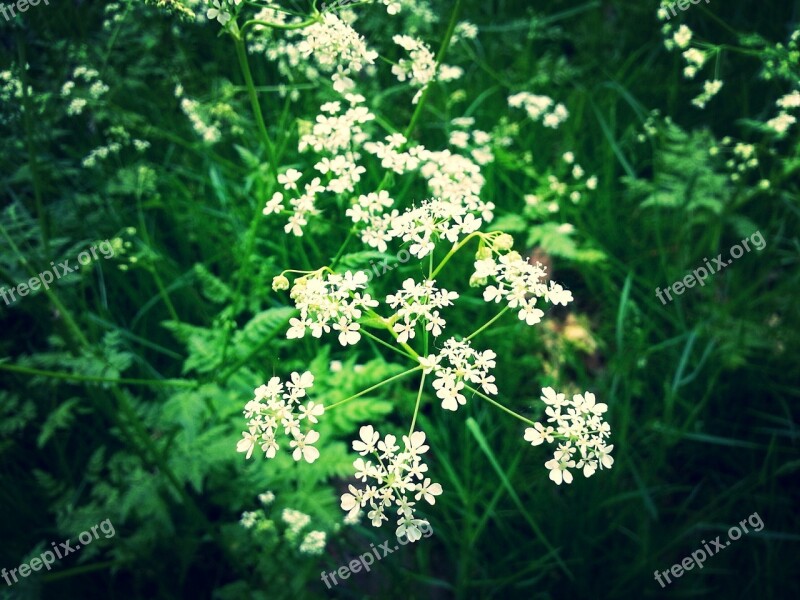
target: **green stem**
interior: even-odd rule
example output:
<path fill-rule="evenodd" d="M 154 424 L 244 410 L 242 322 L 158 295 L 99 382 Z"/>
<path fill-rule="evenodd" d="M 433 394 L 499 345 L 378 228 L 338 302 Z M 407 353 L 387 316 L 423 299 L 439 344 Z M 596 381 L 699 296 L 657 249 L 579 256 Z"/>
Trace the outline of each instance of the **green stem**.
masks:
<path fill-rule="evenodd" d="M 486 323 L 467 337 L 464 341 L 469 341 L 469 340 L 483 331 L 488 327 L 498 320 L 501 316 L 509 310 L 509 306 L 506 306 L 496 315 Z"/>
<path fill-rule="evenodd" d="M 452 257 L 465 245 L 474 237 L 483 235 L 481 232 L 477 231 L 472 233 L 467 236 L 450 250 L 447 255 L 443 258 L 441 263 L 437 267 L 430 276 L 431 279 L 435 278 L 441 270 Z"/>
<path fill-rule="evenodd" d="M 369 308 L 367 314 L 380 322 L 390 334 L 397 341 L 399 337 L 392 327 L 390 321 L 382 317 Z M 398 341 L 398 344 L 409 353 L 414 360 L 419 360 L 419 355 L 406 343 L 402 343 Z"/>
<path fill-rule="evenodd" d="M 355 233 L 355 227 L 351 227 L 349 232 L 345 240 L 340 247 L 335 256 L 331 264 L 331 269 L 334 269 L 343 255 L 346 248 Z"/>
<path fill-rule="evenodd" d="M 485 400 L 509 414 L 524 422 L 534 427 L 535 423 L 534 422 L 511 410 L 501 404 L 490 397 L 475 389 L 465 384 L 465 389 L 469 390 L 480 397 Z"/>
<path fill-rule="evenodd" d="M 410 428 L 409 433 L 409 437 L 413 433 L 421 401 L 421 398 L 425 380 L 427 374 L 423 373 L 418 391 L 415 407 Z"/>
<path fill-rule="evenodd" d="M 167 386 L 193 388 L 197 386 L 197 382 L 190 381 L 163 379 L 165 380 L 157 380 L 122 378 L 107 378 L 44 370 L 17 365 L 4 363 L 0 363 L 0 370 L 25 374 L 33 376 L 41 376 L 56 379 L 81 382 L 111 383 L 137 385 Z"/>
<path fill-rule="evenodd" d="M 248 60 L 246 51 L 243 33 L 244 25 L 241 33 L 237 33 L 234 28 L 232 33 L 234 40 L 237 55 L 240 67 L 248 92 L 248 94 L 258 130 L 265 145 L 270 166 L 273 175 L 277 178 L 277 166 L 274 161 L 275 155 L 274 146 L 267 130 Z"/>
<path fill-rule="evenodd" d="M 360 333 L 377 342 L 409 359 L 416 360 L 414 357 L 404 352 L 396 346 L 394 346 L 382 340 L 376 336 L 365 330 L 361 328 Z"/>
<path fill-rule="evenodd" d="M 393 376 L 358 393 L 345 399 L 325 407 L 326 411 L 330 410 L 345 403 L 357 398 L 383 386 L 395 380 L 399 379 L 422 369 L 422 367 L 418 366 Z"/>
<path fill-rule="evenodd" d="M 240 29 L 240 33 L 243 35 L 247 28 L 257 25 L 268 27 L 281 30 L 295 30 L 304 28 L 314 24 L 321 20 L 317 17 L 312 17 L 300 23 L 286 24 L 281 24 L 255 19 L 249 20 L 244 23 Z"/>

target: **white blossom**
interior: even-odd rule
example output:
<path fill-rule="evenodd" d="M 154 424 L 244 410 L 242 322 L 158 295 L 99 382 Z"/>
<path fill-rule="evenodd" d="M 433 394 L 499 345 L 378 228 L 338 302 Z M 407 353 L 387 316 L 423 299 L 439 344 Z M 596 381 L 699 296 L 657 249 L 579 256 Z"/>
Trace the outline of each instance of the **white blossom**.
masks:
<path fill-rule="evenodd" d="M 262 450 L 267 458 L 274 458 L 280 447 L 276 439 L 276 433 L 282 428 L 285 436 L 290 436 L 290 447 L 294 449 L 293 458 L 297 461 L 303 459 L 311 464 L 319 457 L 319 451 L 311 445 L 319 441 L 319 433 L 311 428 L 304 432 L 299 428 L 303 419 L 309 424 L 318 422 L 317 418 L 324 413 L 324 407 L 311 401 L 307 405 L 302 405 L 302 398 L 306 397 L 306 390 L 313 386 L 314 376 L 309 372 L 299 373 L 293 371 L 289 381 L 284 383 L 277 377 L 273 377 L 265 384 L 255 389 L 253 399 L 246 404 L 243 412 L 248 421 L 248 431 L 243 432 L 243 438 L 237 443 L 237 452 L 246 452 L 246 459 L 250 458 L 256 445 L 260 444 Z"/>
<path fill-rule="evenodd" d="M 524 439 L 534 446 L 540 445 L 544 442 L 551 443 L 556 440 L 560 442 L 553 454 L 553 458 L 543 465 L 550 471 L 549 478 L 559 486 L 562 482 L 569 484 L 574 480 L 570 469 L 581 469 L 585 477 L 589 477 L 595 473 L 597 469 L 611 468 L 614 461 L 610 453 L 613 449 L 613 445 L 606 445 L 605 441 L 610 435 L 610 426 L 601 418 L 608 408 L 606 404 L 596 402 L 595 395 L 590 392 L 574 395 L 571 400 L 567 400 L 565 394 L 557 393 L 552 387 L 542 388 L 542 400 L 546 406 L 545 413 L 551 425 L 544 426 L 538 422 L 525 430 Z"/>
<path fill-rule="evenodd" d="M 376 485 L 367 485 L 363 490 L 349 484 L 347 492 L 341 496 L 340 505 L 343 510 L 348 512 L 347 519 L 355 519 L 362 508 L 367 510 L 367 516 L 374 527 L 380 527 L 389 517 L 385 514 L 392 509 L 396 512 L 398 526 L 395 532 L 397 536 L 406 535 L 411 543 L 421 538 L 421 529 L 429 523 L 415 516 L 416 503 L 410 499 L 414 494 L 416 500 L 423 500 L 433 506 L 436 497 L 442 493 L 441 485 L 424 476 L 428 468 L 422 461 L 422 455 L 429 449 L 423 432 L 417 431 L 402 437 L 403 451 L 395 444 L 396 436 L 388 435 L 378 443 L 380 436 L 371 426 L 364 426 L 359 433 L 361 439 L 353 442 L 353 449 L 363 456 L 371 453 L 375 461 L 358 458 L 354 463 L 357 470 L 357 476 L 361 481 L 374 480 Z"/>

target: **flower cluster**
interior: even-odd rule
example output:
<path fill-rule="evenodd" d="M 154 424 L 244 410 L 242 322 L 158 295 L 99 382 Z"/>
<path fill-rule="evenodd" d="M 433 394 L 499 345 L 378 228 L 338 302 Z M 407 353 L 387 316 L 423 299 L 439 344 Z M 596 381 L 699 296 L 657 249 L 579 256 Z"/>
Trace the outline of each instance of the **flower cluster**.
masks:
<path fill-rule="evenodd" d="M 543 388 L 541 400 L 546 404 L 547 423 L 555 424 L 544 426 L 539 422 L 525 430 L 524 439 L 534 446 L 560 440 L 551 460 L 547 461 L 544 466 L 550 471 L 549 478 L 559 485 L 563 482 L 571 483 L 574 475 L 568 470 L 572 468 L 581 469 L 586 478 L 594 474 L 598 468 L 611 468 L 615 459 L 610 455 L 614 445 L 606 445 L 604 440 L 610 436 L 610 426 L 603 421 L 602 414 L 607 411 L 607 404 L 596 403 L 594 393 L 575 394 L 571 400 L 567 400 L 564 394 L 556 393 L 553 388 Z"/>
<path fill-rule="evenodd" d="M 303 459 L 312 464 L 319 456 L 319 451 L 311 445 L 319 440 L 319 433 L 309 427 L 318 423 L 318 417 L 324 413 L 324 406 L 311 401 L 303 406 L 301 398 L 306 397 L 306 390 L 313 386 L 314 376 L 309 372 L 291 372 L 291 380 L 284 383 L 277 377 L 271 378 L 268 383 L 259 387 L 254 390 L 254 398 L 246 404 L 243 413 L 248 420 L 248 431 L 243 432 L 243 439 L 237 443 L 237 452 L 246 452 L 246 458 L 250 458 L 256 444 L 260 444 L 267 458 L 274 458 L 279 448 L 276 438 L 276 432 L 282 427 L 286 436 L 291 436 L 290 447 L 294 449 L 292 454 L 295 461 Z M 301 427 L 303 420 L 309 426 L 307 431 L 303 434 Z"/>
<path fill-rule="evenodd" d="M 367 515 L 373 526 L 380 527 L 388 518 L 385 513 L 391 508 L 395 508 L 398 519 L 396 533 L 398 537 L 405 535 L 411 543 L 422 538 L 421 526 L 429 524 L 426 520 L 415 518 L 415 506 L 421 498 L 431 505 L 435 504 L 435 497 L 442 493 L 442 486 L 425 477 L 428 467 L 422 461 L 422 456 L 429 448 L 425 443 L 426 437 L 423 432 L 417 431 L 402 437 L 403 449 L 400 453 L 396 436 L 388 434 L 381 440 L 378 432 L 369 424 L 360 428 L 358 440 L 353 441 L 352 448 L 363 457 L 371 455 L 375 461 L 358 457 L 354 462 L 356 479 L 366 483 L 369 479 L 375 480 L 375 485 L 366 485 L 363 490 L 349 484 L 349 492 L 341 495 L 341 508 L 349 513 L 348 517 L 353 518 L 363 508 L 369 508 Z"/>
<path fill-rule="evenodd" d="M 564 289 L 561 285 L 551 281 L 549 287 L 546 283 L 546 269 L 540 264 L 531 264 L 518 253 L 514 251 L 501 255 L 496 259 L 491 251 L 486 248 L 480 250 L 475 265 L 475 271 L 471 279 L 473 285 L 486 285 L 491 278 L 495 284 L 487 285 L 482 296 L 486 302 L 505 302 L 509 308 L 519 309 L 518 317 L 529 325 L 539 323 L 545 312 L 535 306 L 538 298 L 543 298 L 550 303 L 566 305 L 573 299 L 570 291 Z"/>
<path fill-rule="evenodd" d="M 98 100 L 110 90 L 109 86 L 104 83 L 99 77 L 99 73 L 96 69 L 79 66 L 74 69 L 71 79 L 64 83 L 61 90 L 61 97 L 66 98 L 73 97 L 67 109 L 67 114 L 71 116 L 80 115 L 87 105 L 87 99 Z M 83 82 L 87 87 L 86 91 L 79 95 L 75 95 L 76 87 L 76 82 Z"/>
<path fill-rule="evenodd" d="M 446 150 L 437 152 L 427 151 L 419 153 L 424 163 L 420 171 L 422 176 L 426 178 L 431 194 L 436 197 L 446 198 L 450 202 L 460 204 L 469 211 L 479 214 L 486 223 L 493 219 L 494 203 L 480 199 L 480 194 L 485 181 L 479 165 L 464 156 Z"/>
<path fill-rule="evenodd" d="M 139 152 L 144 152 L 150 145 L 149 141 L 131 138 L 128 132 L 121 126 L 116 125 L 104 130 L 107 143 L 92 150 L 82 161 L 83 166 L 89 168 L 96 166 L 98 160 L 103 160 L 113 155 L 119 154 L 123 148 L 132 146 Z"/>
<path fill-rule="evenodd" d="M 436 75 L 436 62 L 433 54 L 425 43 L 408 35 L 394 35 L 392 40 L 409 53 L 410 59 L 402 59 L 392 67 L 392 73 L 396 75 L 399 81 L 410 80 L 411 85 L 418 87 L 426 86 Z"/>
<path fill-rule="evenodd" d="M 404 343 L 415 337 L 416 326 L 420 319 L 424 320 L 426 330 L 431 332 L 435 336 L 440 335 L 446 323 L 438 310 L 452 305 L 454 300 L 458 298 L 458 293 L 436 288 L 434 280 L 426 280 L 421 283 L 416 283 L 411 277 L 403 281 L 403 289 L 399 290 L 396 294 L 387 296 L 386 301 L 390 307 L 397 310 L 395 318 L 399 320 L 393 326 L 393 330 L 398 334 L 397 342 Z"/>
<path fill-rule="evenodd" d="M 550 128 L 556 128 L 568 118 L 569 114 L 566 108 L 563 104 L 554 102 L 552 98 L 542 95 L 535 95 L 528 92 L 520 92 L 508 97 L 508 103 L 511 108 L 524 108 L 531 120 L 537 121 L 541 120 L 543 125 Z"/>
<path fill-rule="evenodd" d="M 686 79 L 693 79 L 706 63 L 709 57 L 708 52 L 692 46 L 693 32 L 687 25 L 683 24 L 676 28 L 670 24 L 665 24 L 662 29 L 665 39 L 664 43 L 667 50 L 679 49 L 686 64 L 682 73 Z M 702 92 L 692 100 L 692 104 L 699 109 L 704 109 L 709 101 L 719 92 L 723 85 L 722 80 L 715 79 L 704 81 Z M 665 21 L 668 17 L 666 9 L 662 6 L 658 12 L 659 18 Z"/>
<path fill-rule="evenodd" d="M 731 181 L 739 181 L 743 175 L 759 166 L 759 162 L 755 145 L 735 141 L 729 136 L 725 136 L 721 141 L 719 146 L 712 146 L 709 150 L 709 155 L 716 156 L 723 152 L 731 156 L 725 162 L 725 167 L 731 171 Z"/>
<path fill-rule="evenodd" d="M 461 117 L 451 121 L 451 125 L 458 128 L 450 133 L 449 142 L 451 145 L 460 149 L 470 149 L 470 154 L 478 165 L 485 165 L 494 161 L 494 154 L 490 145 L 492 137 L 489 133 L 476 129 L 471 129 L 474 123 L 474 119 Z M 460 129 L 461 125 L 465 129 Z"/>
<path fill-rule="evenodd" d="M 417 103 L 425 87 L 438 75 L 438 79 L 442 81 L 452 81 L 462 76 L 463 72 L 461 68 L 445 65 L 440 65 L 437 70 L 436 60 L 428 45 L 420 40 L 407 35 L 394 35 L 392 40 L 409 53 L 409 59 L 402 58 L 392 68 L 392 73 L 402 82 L 408 80 L 411 85 L 420 89 L 412 101 L 413 105 Z"/>
<path fill-rule="evenodd" d="M 348 271 L 343 274 L 330 273 L 323 277 L 319 271 L 296 280 L 291 290 L 290 294 L 300 312 L 300 318 L 291 318 L 287 339 L 303 338 L 308 328 L 316 339 L 333 329 L 339 332 L 338 341 L 344 346 L 356 344 L 361 339 L 360 326 L 356 321 L 362 316 L 362 309 L 369 309 L 379 305 L 368 293 L 361 293 L 366 287 L 369 278 L 363 271 L 354 272 Z"/>
<path fill-rule="evenodd" d="M 325 531 L 319 530 L 304 531 L 311 524 L 312 518 L 307 514 L 291 508 L 284 508 L 280 515 L 280 520 L 286 525 L 281 541 L 287 543 L 301 554 L 312 555 L 320 555 L 324 550 L 327 540 L 327 535 Z M 268 491 L 258 496 L 260 502 L 265 508 L 257 510 L 243 512 L 240 519 L 240 524 L 246 529 L 252 530 L 257 534 L 270 534 L 259 538 L 264 542 L 271 538 L 276 541 L 275 535 L 280 531 L 276 526 L 276 522 L 269 517 L 266 509 L 275 499 L 275 495 Z"/>
<path fill-rule="evenodd" d="M 315 198 L 318 193 L 323 192 L 325 188 L 321 184 L 321 180 L 318 176 L 304 186 L 304 193 L 295 198 L 289 200 L 292 209 L 292 213 L 284 227 L 285 232 L 299 237 L 303 235 L 303 227 L 308 224 L 307 216 L 319 214 L 315 206 Z M 286 173 L 278 175 L 278 182 L 282 184 L 285 190 L 297 190 L 297 182 L 303 174 L 294 169 L 289 169 Z M 280 192 L 275 192 L 262 211 L 263 215 L 277 214 L 284 209 L 283 201 L 285 196 Z"/>
<path fill-rule="evenodd" d="M 374 155 L 381 160 L 381 167 L 391 170 L 398 174 L 403 174 L 418 168 L 422 159 L 421 154 L 427 151 L 420 145 L 412 147 L 408 152 L 403 152 L 398 150 L 407 144 L 407 139 L 401 133 L 395 133 L 385 137 L 386 142 L 368 142 L 364 144 L 364 149 Z"/>
<path fill-rule="evenodd" d="M 335 155 L 354 146 L 360 146 L 367 138 L 361 126 L 375 118 L 365 106 L 359 105 L 365 101 L 364 96 L 349 94 L 345 98 L 351 105 L 342 113 L 341 101 L 327 102 L 320 107 L 321 114 L 316 117 L 316 121 L 310 132 L 303 134 L 300 138 L 298 149 L 303 152 L 310 148 L 315 152 L 319 153 L 325 151 Z M 331 170 L 330 165 L 325 161 L 315 168 L 322 173 L 326 173 Z"/>
<path fill-rule="evenodd" d="M 703 85 L 703 90 L 700 95 L 699 95 L 692 100 L 692 104 L 698 108 L 703 109 L 706 105 L 720 90 L 723 84 L 722 80 L 706 80 Z"/>
<path fill-rule="evenodd" d="M 219 141 L 221 137 L 220 122 L 210 118 L 206 115 L 199 102 L 184 95 L 184 90 L 182 85 L 178 84 L 175 88 L 174 93 L 175 97 L 179 99 L 181 109 L 189 119 L 195 132 L 208 144 L 213 144 Z"/>
<path fill-rule="evenodd" d="M 445 239 L 454 244 L 463 236 L 473 233 L 480 228 L 482 221 L 471 213 L 468 208 L 458 203 L 437 198 L 423 201 L 420 206 L 411 208 L 398 215 L 393 213 L 390 223 L 391 228 L 387 232 L 388 239 L 400 239 L 404 242 L 410 243 L 409 252 L 420 260 L 431 253 L 440 239 Z"/>
<path fill-rule="evenodd" d="M 796 109 L 800 108 L 800 90 L 795 90 L 777 100 L 776 104 L 781 110 L 777 116 L 767 121 L 766 126 L 780 135 L 785 134 L 789 127 L 797 121 L 796 117 L 788 112 L 791 109 Z"/>
<path fill-rule="evenodd" d="M 367 65 L 372 65 L 378 57 L 378 53 L 368 48 L 363 37 L 333 12 L 322 13 L 322 21 L 299 30 L 302 39 L 296 47 L 300 54 L 305 60 L 313 56 L 320 68 L 329 72 L 336 69 L 333 79 L 335 91 L 343 93 L 354 87 L 354 82 L 347 76 L 352 73 L 359 72 Z"/>
<path fill-rule="evenodd" d="M 452 338 L 446 341 L 439 355 L 431 355 L 420 360 L 421 365 L 425 368 L 426 372 L 433 370 L 436 377 L 433 383 L 437 397 L 442 400 L 442 409 L 456 411 L 459 406 L 466 404 L 466 398 L 461 392 L 465 387 L 465 382 L 473 383 L 480 386 L 485 393 L 494 395 L 498 393 L 494 376 L 489 374 L 489 369 L 494 368 L 496 355 L 494 351 L 488 350 L 480 352 L 473 349 L 469 341 L 458 341 Z"/>

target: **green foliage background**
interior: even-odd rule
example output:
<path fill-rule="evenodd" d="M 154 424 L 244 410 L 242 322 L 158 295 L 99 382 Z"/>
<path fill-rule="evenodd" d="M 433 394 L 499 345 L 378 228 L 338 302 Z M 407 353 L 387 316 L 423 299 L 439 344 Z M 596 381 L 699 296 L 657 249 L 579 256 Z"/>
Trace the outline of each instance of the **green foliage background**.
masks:
<path fill-rule="evenodd" d="M 488 131 L 508 112 L 506 97 L 519 89 L 546 94 L 569 107 L 570 118 L 556 131 L 529 124 L 486 169 L 483 196 L 497 204 L 497 225 L 546 255 L 577 301 L 530 329 L 509 318 L 481 341 L 497 352 L 499 393 L 512 409 L 537 418 L 539 389 L 548 385 L 591 390 L 609 407 L 615 462 L 613 469 L 559 488 L 547 479 L 545 450 L 525 444 L 519 424 L 473 399 L 456 414 L 444 414 L 429 396 L 419 419 L 431 442 L 431 469 L 446 491 L 427 513 L 435 534 L 328 592 L 319 578 L 392 534 L 366 526 L 343 527 L 338 498 L 352 472 L 348 441 L 364 422 L 402 427 L 413 411 L 414 390 L 400 382 L 325 415 L 322 459 L 309 466 L 287 458 L 246 461 L 234 451 L 243 424 L 241 409 L 255 387 L 273 375 L 308 369 L 316 375 L 314 397 L 333 403 L 402 370 L 381 347 L 367 343 L 355 349 L 284 338 L 293 307 L 269 286 L 273 275 L 297 263 L 325 264 L 338 249 L 343 215 L 313 226 L 298 241 L 259 215 L 271 178 L 231 41 L 216 25 L 187 23 L 159 7 L 132 0 L 112 4 L 61 0 L 29 9 L 22 23 L 0 22 L 0 67 L 22 77 L 33 93 L 3 101 L 0 282 L 8 287 L 102 239 L 117 238 L 117 254 L 11 306 L 0 305 L 0 566 L 10 569 L 107 518 L 117 532 L 9 589 L 0 581 L 0 596 L 27 598 L 481 598 L 798 597 L 798 401 L 800 385 L 798 237 L 800 148 L 796 125 L 783 140 L 763 132 L 777 98 L 798 87 L 798 55 L 776 49 L 798 27 L 799 2 L 704 2 L 679 15 L 699 36 L 728 46 L 713 66 L 725 87 L 703 112 L 690 106 L 702 80 L 685 81 L 679 54 L 665 51 L 654 1 L 463 1 L 460 17 L 479 25 L 478 39 L 452 47 L 446 62 L 464 67 L 466 76 L 455 84 L 434 87 L 414 137 L 436 148 L 446 144 L 445 122 L 467 114 Z M 284 80 L 266 59 L 250 58 L 263 107 L 285 153 L 280 167 L 296 166 L 297 119 L 317 114 L 319 85 Z M 563 176 L 567 150 L 601 183 L 580 204 L 563 206 L 557 220 L 525 205 L 523 195 L 546 192 L 548 174 Z M 663 570 L 756 511 L 766 524 L 662 591 L 652 571 Z M 767 248 L 746 255 L 699 287 L 663 306 L 653 294 L 759 229 Z M 67 116 L 60 89 L 80 64 L 96 68 L 110 92 L 79 118 Z M 320 558 L 298 554 L 278 517 L 283 508 L 302 510 L 330 537 Z M 224 138 L 212 147 L 201 143 L 172 93 L 177 82 L 223 125 Z M 755 172 L 733 182 L 724 159 L 708 153 L 726 135 L 755 144 L 761 162 Z M 412 109 L 386 67 L 368 103 L 402 130 Z M 129 148 L 91 168 L 81 163 L 115 126 L 151 145 L 143 154 Z M 432 1 L 438 23 L 413 15 L 402 22 L 437 48 L 454 4 Z M 267 489 L 277 495 L 262 532 L 246 531 L 237 521 Z M 390 39 L 383 8 L 365 6 L 361 29 L 369 41 Z M 476 301 L 469 312 L 450 314 L 450 327 L 465 331 L 493 316 L 491 308 Z M 471 268 L 466 257 L 445 287 L 460 289 Z M 410 263 L 385 276 L 398 283 L 416 271 Z M 299 91 L 297 103 L 284 102 L 278 85 Z M 556 230 L 563 221 L 576 226 L 571 237 Z M 422 197 L 423 188 L 409 187 L 405 198 Z M 758 77 L 781 65 L 783 77 Z M 332 359 L 344 362 L 342 371 L 330 372 Z M 384 173 L 366 173 L 375 187 Z"/>

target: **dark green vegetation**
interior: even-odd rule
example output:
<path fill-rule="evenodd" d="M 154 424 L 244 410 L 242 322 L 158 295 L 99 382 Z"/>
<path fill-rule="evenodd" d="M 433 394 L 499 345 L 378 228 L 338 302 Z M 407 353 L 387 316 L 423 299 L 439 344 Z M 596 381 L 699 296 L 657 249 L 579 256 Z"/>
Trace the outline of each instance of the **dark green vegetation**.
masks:
<path fill-rule="evenodd" d="M 763 125 L 779 113 L 775 101 L 799 87 L 800 59 L 788 42 L 800 19 L 799 2 L 703 2 L 679 13 L 671 24 L 687 23 L 712 57 L 694 80 L 685 80 L 680 52 L 666 50 L 654 2 L 465 1 L 459 16 L 479 26 L 478 39 L 452 43 L 445 62 L 464 68 L 462 80 L 432 87 L 410 137 L 435 150 L 447 147 L 447 121 L 472 115 L 476 128 L 491 132 L 502 116 L 521 125 L 485 168 L 483 197 L 496 203 L 497 226 L 515 234 L 517 250 L 545 257 L 576 299 L 530 329 L 508 315 L 480 341 L 499 355 L 495 374 L 503 402 L 519 413 L 539 419 L 542 386 L 592 391 L 610 407 L 614 468 L 557 488 L 547 477 L 548 451 L 524 442 L 522 424 L 474 398 L 456 413 L 442 411 L 429 387 L 418 419 L 430 442 L 430 470 L 445 492 L 426 512 L 435 534 L 339 584 L 334 595 L 345 598 L 638 598 L 664 595 L 718 598 L 797 598 L 800 359 L 799 125 L 778 137 Z M 416 389 L 400 381 L 329 413 L 317 463 L 297 464 L 287 456 L 247 461 L 235 450 L 252 390 L 275 374 L 312 370 L 315 396 L 328 405 L 408 368 L 378 344 L 341 348 L 333 336 L 285 340 L 287 321 L 294 313 L 287 293 L 271 290 L 272 277 L 284 269 L 330 264 L 348 230 L 343 208 L 298 238 L 284 236 L 281 222 L 260 215 L 275 188 L 275 168 L 311 169 L 297 149 L 298 129 L 335 95 L 328 81 L 288 80 L 261 54 L 248 56 L 255 87 L 247 88 L 235 42 L 214 23 L 196 24 L 142 2 L 100 3 L 63 0 L 29 9 L 22 25 L 0 21 L 0 67 L 31 90 L 1 80 L 0 285 L 10 288 L 100 242 L 114 239 L 116 253 L 0 310 L 0 568 L 11 569 L 108 518 L 117 531 L 10 588 L 0 579 L 0 598 L 314 598 L 331 596 L 319 577 L 392 536 L 391 527 L 343 527 L 339 498 L 353 472 L 349 442 L 364 422 L 403 430 L 413 410 Z M 438 23 L 417 15 L 393 21 L 381 6 L 358 6 L 357 28 L 378 51 L 399 57 L 390 35 L 413 31 L 438 50 L 455 3 L 434 1 Z M 379 74 L 361 89 L 371 109 L 396 130 L 404 131 L 412 118 L 411 94 L 379 59 Z M 653 577 L 757 511 L 765 524 L 662 590 Z M 526 205 L 525 194 L 548 194 L 550 174 L 568 180 L 565 151 L 600 182 L 577 203 L 561 202 L 557 214 Z M 757 231 L 767 243 L 664 305 L 656 293 Z M 571 115 L 557 130 L 524 120 L 506 99 L 520 90 L 549 96 L 566 105 Z M 279 516 L 284 507 L 302 511 L 329 537 L 322 556 L 301 555 Z M 470 331 L 497 313 L 474 293 L 447 320 L 453 330 Z M 174 96 L 176 84 L 222 132 L 219 142 L 205 145 Z M 267 489 L 276 495 L 261 526 L 248 531 L 238 523 Z M 426 196 L 425 186 L 411 180 L 390 189 L 402 207 Z M 703 111 L 691 105 L 706 78 L 725 82 Z M 471 262 L 464 254 L 460 279 L 450 274 L 443 284 L 466 295 Z M 752 144 L 759 164 L 739 170 L 736 143 Z M 248 92 L 257 91 L 272 149 L 259 129 Z M 385 172 L 365 172 L 361 193 L 377 189 Z M 415 270 L 414 261 L 384 276 L 398 285 Z M 116 143 L 120 151 L 86 162 L 92 151 Z M 80 115 L 67 114 L 72 97 L 88 99 Z M 94 99 L 88 88 L 99 79 L 109 88 Z M 282 83 L 300 95 L 290 103 L 279 93 Z M 73 77 L 80 65 L 97 71 L 96 77 Z M 308 2 L 280 2 L 308 15 Z M 74 78 L 76 90 L 66 99 L 61 87 Z M 564 222 L 575 226 L 571 235 L 555 229 Z M 141 153 L 133 140 L 150 142 Z"/>

